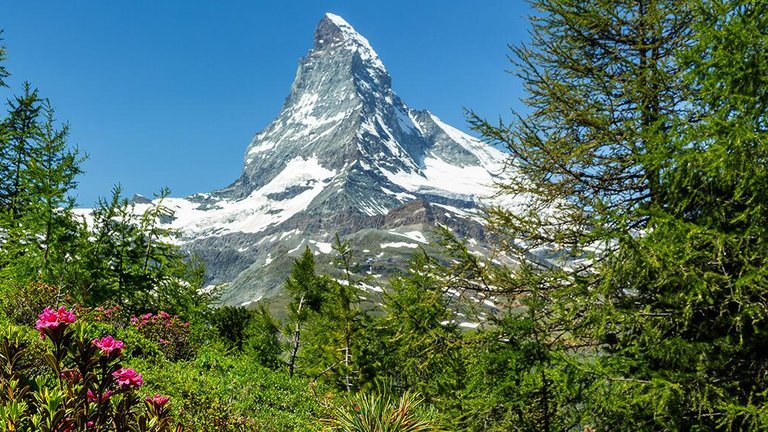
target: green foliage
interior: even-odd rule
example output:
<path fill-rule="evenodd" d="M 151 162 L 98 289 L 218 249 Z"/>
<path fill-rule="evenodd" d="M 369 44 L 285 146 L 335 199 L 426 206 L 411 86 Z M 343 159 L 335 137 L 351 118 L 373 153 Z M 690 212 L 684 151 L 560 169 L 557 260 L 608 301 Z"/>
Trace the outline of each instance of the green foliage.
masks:
<path fill-rule="evenodd" d="M 88 280 L 87 291 L 82 294 L 85 305 L 95 306 L 111 301 L 122 307 L 126 312 L 140 314 L 150 311 L 164 310 L 190 320 L 205 313 L 216 292 L 204 292 L 200 290 L 204 274 L 204 266 L 193 258 L 187 258 L 177 246 L 167 242 L 175 233 L 158 226 L 159 221 L 172 215 L 169 209 L 162 204 L 170 191 L 163 189 L 151 206 L 140 215 L 135 209 L 135 205 L 121 196 L 123 190 L 118 186 L 113 189 L 110 200 L 101 199 L 92 214 L 93 222 L 89 228 L 92 239 L 83 245 L 84 277 Z"/>
<path fill-rule="evenodd" d="M 248 357 L 252 358 L 259 364 L 270 369 L 276 370 L 285 364 L 282 358 L 285 346 L 280 339 L 280 324 L 272 315 L 269 310 L 265 305 L 260 303 L 258 308 L 252 316 L 247 327 L 244 332 L 244 341 L 243 350 Z"/>
<path fill-rule="evenodd" d="M 40 98 L 38 92 L 25 82 L 23 95 L 15 98 L 9 104 L 9 114 L 0 124 L 0 224 L 0 228 L 3 232 L 4 242 L 0 255 L 0 274 L 11 285 L 24 286 L 36 281 L 61 286 L 67 283 L 75 251 L 78 226 L 71 214 L 73 199 L 67 195 L 76 186 L 75 177 L 81 172 L 80 165 L 83 160 L 76 149 L 70 149 L 67 144 L 68 125 L 57 127 L 52 106 L 48 101 Z"/>
<path fill-rule="evenodd" d="M 332 430 L 347 432 L 413 432 L 440 431 L 435 422 L 433 413 L 422 406 L 423 398 L 417 394 L 407 392 L 395 401 L 389 393 L 362 393 L 351 396 L 333 411 L 332 418 L 326 421 L 330 426 Z"/>
<path fill-rule="evenodd" d="M 230 353 L 215 347 L 207 347 L 202 349 L 194 360 L 178 362 L 136 360 L 134 364 L 143 371 L 148 383 L 146 389 L 152 393 L 160 392 L 170 395 L 177 404 L 175 413 L 178 419 L 192 430 L 201 431 L 273 431 L 298 430 L 307 431 L 320 430 L 317 420 L 324 414 L 324 409 L 316 399 L 306 380 L 298 378 L 289 378 L 285 372 L 273 371 L 255 363 L 248 355 Z"/>
<path fill-rule="evenodd" d="M 225 305 L 212 312 L 208 318 L 211 324 L 216 330 L 220 336 L 238 350 L 242 350 L 244 341 L 246 337 L 246 330 L 254 316 L 252 312 L 243 307 L 234 307 Z"/>
<path fill-rule="evenodd" d="M 193 344 L 190 326 L 190 322 L 185 322 L 175 315 L 171 315 L 164 311 L 161 311 L 156 314 L 148 313 L 138 317 L 134 316 L 131 317 L 131 325 L 143 336 L 147 339 L 157 344 L 165 357 L 171 360 L 176 360 L 187 359 L 193 356 L 197 347 Z"/>
<path fill-rule="evenodd" d="M 359 298 L 361 291 L 358 285 L 359 281 L 355 275 L 357 266 L 348 243 L 342 241 L 337 234 L 334 249 L 337 253 L 336 263 L 343 272 L 343 278 L 337 280 L 327 276 L 322 278 L 323 293 L 320 309 L 315 313 L 308 316 L 305 328 L 305 338 L 302 355 L 299 364 L 303 372 L 314 379 L 323 379 L 348 392 L 359 387 L 359 357 L 357 347 L 360 343 L 360 332 L 365 319 L 359 308 Z"/>
<path fill-rule="evenodd" d="M 314 256 L 307 246 L 301 256 L 294 261 L 291 274 L 285 283 L 286 290 L 291 294 L 292 298 L 288 308 L 288 322 L 283 332 L 291 338 L 291 346 L 288 359 L 289 376 L 294 376 L 299 361 L 299 351 L 302 346 L 302 330 L 307 321 L 312 317 L 322 318 L 319 314 L 326 296 L 330 281 L 326 278 L 316 274 Z"/>
<path fill-rule="evenodd" d="M 766 403 L 768 384 L 764 372 L 763 348 L 768 341 L 765 335 L 768 290 L 766 221 L 768 216 L 765 186 L 768 179 L 766 136 L 766 103 L 768 90 L 764 84 L 768 63 L 763 52 L 768 43 L 768 37 L 759 30 L 767 25 L 767 6 L 761 2 L 696 2 L 698 38 L 681 56 L 689 67 L 685 80 L 696 95 L 695 122 L 678 129 L 679 152 L 659 184 L 663 206 L 650 216 L 649 232 L 619 252 L 608 275 L 615 286 L 634 289 L 617 297 L 616 342 L 612 352 L 624 376 L 631 377 L 634 385 L 624 390 L 640 401 L 631 408 L 663 428 L 715 430 L 758 429 L 766 420 L 758 407 Z"/>
<path fill-rule="evenodd" d="M 10 280 L 1 285 L 3 290 L 0 294 L 0 311 L 4 317 L 13 323 L 21 325 L 32 325 L 35 321 L 40 311 L 44 309 L 47 305 L 58 303 L 62 293 L 60 288 L 51 285 L 35 282 L 26 283 Z"/>
<path fill-rule="evenodd" d="M 491 420 L 511 429 L 557 430 L 589 425 L 601 430 L 742 430 L 759 428 L 765 421 L 758 406 L 765 404 L 766 384 L 761 346 L 765 346 L 766 249 L 766 105 L 766 6 L 763 2 L 642 0 L 610 2 L 557 0 L 532 2 L 540 17 L 533 21 L 532 46 L 514 47 L 514 61 L 529 93 L 530 114 L 511 125 L 493 125 L 473 115 L 470 121 L 488 140 L 507 146 L 515 157 L 511 166 L 521 174 L 502 189 L 527 200 L 523 213 L 492 208 L 490 220 L 504 251 L 524 263 L 510 272 L 487 271 L 486 284 L 520 310 L 497 319 L 494 333 L 479 340 L 488 353 L 475 357 L 480 369 L 492 372 L 501 366 L 513 373 L 473 402 Z M 552 260 L 532 259 L 531 250 L 549 249 Z M 488 389 L 489 382 L 481 379 L 477 389 Z"/>
<path fill-rule="evenodd" d="M 365 383 L 381 381 L 389 383 L 398 391 L 416 391 L 430 403 L 438 407 L 442 414 L 450 412 L 461 413 L 463 403 L 460 392 L 464 387 L 466 378 L 465 358 L 462 348 L 462 334 L 454 319 L 454 312 L 449 306 L 450 297 L 446 296 L 444 281 L 437 276 L 438 268 L 423 254 L 414 254 L 407 274 L 394 278 L 391 282 L 391 290 L 384 295 L 384 315 L 374 318 L 365 326 L 359 339 L 365 343 L 359 347 L 362 378 Z"/>
<path fill-rule="evenodd" d="M 303 319 L 310 313 L 319 311 L 324 300 L 326 288 L 325 281 L 316 273 L 314 256 L 307 246 L 300 257 L 294 261 L 291 274 L 285 282 L 285 288 L 293 296 L 292 313 L 296 315 L 296 319 Z"/>
<path fill-rule="evenodd" d="M 58 311 L 45 308 L 36 326 L 41 336 L 49 342 L 34 361 L 44 364 L 48 370 L 47 374 L 32 376 L 27 355 L 33 345 L 26 333 L 15 327 L 6 326 L 0 336 L 0 361 L 4 365 L 0 372 L 0 416 L 4 430 L 24 431 L 117 430 L 148 432 L 171 431 L 172 422 L 167 405 L 168 399 L 158 395 L 141 401 L 136 389 L 143 384 L 141 375 L 121 364 L 123 343 L 108 337 L 93 340 L 87 336 L 89 328 L 71 312 L 62 307 Z"/>

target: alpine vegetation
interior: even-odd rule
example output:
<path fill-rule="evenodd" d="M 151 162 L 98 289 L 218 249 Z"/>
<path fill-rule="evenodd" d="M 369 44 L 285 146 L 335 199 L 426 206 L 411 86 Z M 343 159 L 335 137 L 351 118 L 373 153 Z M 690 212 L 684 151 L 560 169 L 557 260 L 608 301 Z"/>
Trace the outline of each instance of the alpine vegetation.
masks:
<path fill-rule="evenodd" d="M 768 2 L 733 0 L 534 0 L 529 42 L 510 47 L 513 70 L 525 87 L 527 108 L 510 122 L 490 121 L 470 111 L 469 122 L 482 141 L 445 124 L 430 112 L 411 109 L 393 92 L 389 73 L 369 42 L 339 16 L 326 13 L 316 28 L 313 48 L 300 61 L 291 91 L 277 117 L 247 146 L 242 174 L 227 188 L 177 199 L 165 188 L 154 198 L 125 199 L 119 186 L 92 209 L 74 209 L 73 195 L 84 156 L 68 144 L 68 127 L 57 122 L 52 104 L 28 83 L 9 102 L 0 127 L 0 420 L 3 430 L 80 431 L 636 431 L 742 431 L 768 428 Z M 0 46 L 0 87 L 8 76 Z"/>

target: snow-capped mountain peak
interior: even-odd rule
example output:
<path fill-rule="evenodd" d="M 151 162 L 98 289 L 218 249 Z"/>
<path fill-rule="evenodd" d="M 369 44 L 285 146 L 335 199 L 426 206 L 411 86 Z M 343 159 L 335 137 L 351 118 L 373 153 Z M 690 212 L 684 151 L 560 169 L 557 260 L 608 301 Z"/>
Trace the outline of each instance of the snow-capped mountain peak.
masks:
<path fill-rule="evenodd" d="M 367 39 L 356 31 L 349 23 L 340 16 L 327 12 L 316 28 L 314 40 L 314 52 L 341 48 L 356 52 L 365 63 L 368 63 L 381 71 L 386 72 L 384 65 L 379 58 Z"/>
<path fill-rule="evenodd" d="M 403 263 L 416 246 L 429 244 L 428 228 L 438 222 L 481 239 L 480 207 L 494 192 L 493 183 L 502 166 L 505 155 L 444 122 L 428 111 L 410 109 L 392 89 L 390 76 L 371 44 L 341 17 L 328 13 L 320 21 L 315 32 L 313 48 L 301 58 L 290 93 L 275 120 L 254 136 L 246 151 L 242 174 L 231 186 L 215 192 L 165 200 L 176 216 L 169 224 L 182 233 L 181 243 L 206 261 L 210 283 L 232 283 L 225 300 L 236 303 L 275 293 L 284 275 L 282 270 L 270 270 L 291 261 L 289 257 L 308 245 L 321 254 L 330 253 L 330 243 L 335 233 L 360 241 L 381 243 L 365 247 L 376 261 L 385 256 L 401 256 Z M 420 239 L 417 243 L 403 241 L 403 236 Z"/>

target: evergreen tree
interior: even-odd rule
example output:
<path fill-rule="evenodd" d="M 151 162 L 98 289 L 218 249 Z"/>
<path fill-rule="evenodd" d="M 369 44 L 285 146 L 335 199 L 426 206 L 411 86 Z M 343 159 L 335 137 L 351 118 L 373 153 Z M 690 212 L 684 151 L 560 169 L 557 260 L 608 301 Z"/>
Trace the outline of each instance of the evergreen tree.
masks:
<path fill-rule="evenodd" d="M 316 353 L 326 360 L 318 363 L 323 367 L 320 373 L 330 373 L 338 386 L 350 393 L 357 385 L 356 372 L 357 355 L 353 352 L 359 343 L 357 337 L 361 328 L 361 313 L 359 305 L 359 299 L 361 292 L 356 274 L 359 269 L 354 260 L 353 254 L 348 242 L 342 241 L 337 233 L 332 249 L 337 253 L 336 264 L 342 272 L 342 277 L 338 280 L 328 280 L 326 299 L 320 312 L 320 318 L 311 323 L 317 336 L 310 341 Z"/>
<path fill-rule="evenodd" d="M 293 376 L 296 370 L 299 351 L 302 346 L 302 332 L 304 326 L 309 318 L 320 311 L 326 296 L 328 281 L 316 274 L 314 257 L 309 247 L 306 247 L 301 256 L 294 261 L 292 271 L 285 283 L 286 290 L 291 294 L 292 298 L 289 308 L 289 322 L 285 332 L 291 338 L 291 347 L 288 360 L 289 376 Z"/>
<path fill-rule="evenodd" d="M 246 331 L 251 321 L 254 317 L 254 313 L 243 307 L 236 307 L 224 305 L 214 310 L 210 315 L 209 320 L 211 324 L 222 338 L 238 350 L 242 351 L 246 336 Z"/>
<path fill-rule="evenodd" d="M 77 149 L 70 149 L 66 141 L 69 129 L 68 124 L 56 129 L 53 109 L 49 101 L 45 100 L 42 105 L 44 118 L 40 126 L 40 133 L 36 141 L 37 157 L 30 161 L 28 172 L 29 206 L 26 210 L 21 224 L 29 234 L 28 241 L 36 237 L 39 249 L 37 263 L 37 279 L 46 283 L 57 285 L 65 285 L 68 279 L 66 275 L 73 256 L 77 253 L 75 249 L 78 230 L 71 211 L 75 204 L 74 199 L 70 194 L 77 186 L 76 177 L 83 172 L 80 167 L 84 160 Z"/>
<path fill-rule="evenodd" d="M 43 106 L 43 102 L 40 98 L 36 89 L 32 89 L 30 83 L 24 83 L 24 93 L 9 102 L 9 113 L 7 118 L 3 120 L 1 128 L 3 140 L 0 147 L 0 209 L 3 215 L 3 225 L 9 228 L 13 228 L 31 197 L 29 170 L 31 162 L 39 157 L 36 139 L 40 134 L 40 124 L 39 119 Z"/>
<path fill-rule="evenodd" d="M 72 149 L 67 145 L 68 125 L 57 126 L 50 101 L 39 98 L 37 91 L 25 83 L 24 94 L 9 102 L 9 115 L 0 125 L 5 141 L 0 142 L 0 232 L 3 238 L 0 254 L 0 274 L 9 299 L 25 297 L 18 289 L 34 296 L 33 292 L 41 283 L 59 287 L 59 292 L 68 292 L 71 288 L 69 275 L 77 258 L 79 227 L 71 212 L 74 202 L 70 195 L 76 186 L 76 176 L 81 173 L 80 165 L 83 160 L 76 148 Z M 11 300 L 10 310 L 16 308 Z M 42 288 L 42 295 L 49 290 Z"/>
<path fill-rule="evenodd" d="M 621 250 L 607 278 L 625 293 L 617 297 L 616 336 L 610 365 L 630 379 L 621 384 L 621 391 L 635 398 L 627 406 L 652 429 L 703 430 L 761 430 L 768 426 L 765 408 L 768 385 L 766 370 L 768 274 L 768 193 L 767 136 L 768 60 L 765 54 L 768 47 L 768 3 L 756 2 L 703 0 L 697 3 L 696 38 L 680 56 L 687 61 L 686 83 L 695 95 L 691 102 L 696 122 L 676 127 L 678 134 L 672 137 L 681 151 L 661 178 L 659 194 L 661 206 L 651 216 L 647 232 L 629 247 Z"/>
<path fill-rule="evenodd" d="M 465 384 L 466 372 L 462 348 L 463 337 L 455 319 L 455 312 L 450 306 L 451 299 L 445 291 L 453 285 L 438 276 L 436 267 L 424 253 L 416 253 L 412 258 L 407 273 L 392 279 L 390 288 L 384 295 L 384 315 L 373 319 L 361 337 L 367 341 L 360 351 L 363 379 L 368 382 L 385 382 L 398 392 L 413 391 L 423 395 L 428 403 L 436 405 L 445 413 L 452 413 L 454 421 L 464 415 L 462 392 Z"/>
<path fill-rule="evenodd" d="M 101 199 L 93 210 L 91 224 L 83 227 L 85 232 L 82 250 L 82 284 L 81 300 L 87 305 L 98 305 L 113 301 L 128 312 L 137 313 L 160 310 L 179 315 L 185 319 L 197 319 L 206 311 L 216 292 L 201 290 L 204 277 L 204 266 L 193 257 L 187 257 L 178 247 L 169 241 L 176 233 L 159 225 L 158 220 L 172 216 L 172 212 L 162 204 L 169 191 L 164 189 L 147 209 L 140 213 L 134 204 L 121 196 L 123 190 L 116 185 L 109 200 Z"/>
<path fill-rule="evenodd" d="M 284 345 L 280 339 L 280 324 L 273 316 L 269 310 L 265 305 L 260 303 L 258 308 L 252 316 L 244 333 L 245 338 L 243 348 L 248 356 L 255 359 L 260 364 L 271 369 L 277 369 L 285 365 L 282 357 L 284 350 Z"/>
<path fill-rule="evenodd" d="M 4 45 L 0 44 L 0 87 L 5 87 L 7 86 L 4 80 L 6 78 L 10 75 L 5 67 L 2 63 L 6 60 L 6 50 Z M 4 31 L 0 28 L 0 37 Z M 0 38 L 0 42 L 2 41 L 2 37 Z"/>

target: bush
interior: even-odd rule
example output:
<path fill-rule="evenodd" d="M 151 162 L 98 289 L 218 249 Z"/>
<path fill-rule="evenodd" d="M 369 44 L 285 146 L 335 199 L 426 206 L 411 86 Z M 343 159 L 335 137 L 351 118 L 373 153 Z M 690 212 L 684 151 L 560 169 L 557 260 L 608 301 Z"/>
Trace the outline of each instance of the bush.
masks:
<path fill-rule="evenodd" d="M 9 280 L 5 280 L 2 284 L 2 296 L 0 296 L 0 310 L 5 317 L 11 322 L 21 325 L 31 325 L 37 318 L 38 313 L 45 307 L 56 302 L 61 295 L 60 289 L 54 286 L 37 282 L 27 283 L 19 283 Z"/>
<path fill-rule="evenodd" d="M 223 306 L 214 310 L 210 315 L 209 319 L 211 324 L 216 330 L 219 336 L 231 344 L 231 345 L 239 350 L 243 350 L 243 344 L 245 337 L 246 328 L 253 317 L 253 313 L 243 307 Z"/>
<path fill-rule="evenodd" d="M 157 315 L 150 313 L 145 314 L 138 317 L 135 316 L 131 317 L 131 323 L 143 336 L 159 345 L 160 349 L 167 358 L 173 360 L 190 359 L 194 354 L 195 350 L 191 338 L 190 323 L 181 320 L 178 316 L 169 314 L 161 310 Z"/>

